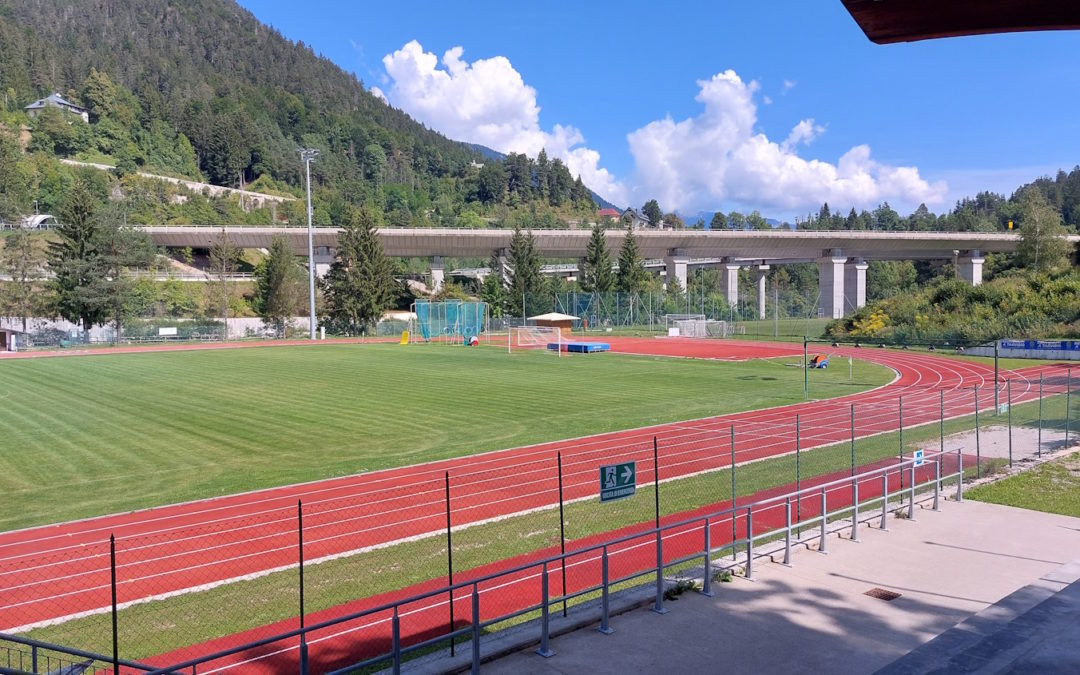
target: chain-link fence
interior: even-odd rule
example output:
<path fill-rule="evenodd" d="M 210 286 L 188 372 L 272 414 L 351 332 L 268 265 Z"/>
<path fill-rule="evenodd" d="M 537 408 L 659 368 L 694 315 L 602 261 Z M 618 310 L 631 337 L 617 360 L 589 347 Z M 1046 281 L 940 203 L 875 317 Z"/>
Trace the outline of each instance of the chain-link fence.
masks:
<path fill-rule="evenodd" d="M 568 556 L 544 573 L 534 571 L 423 599 L 395 619 L 394 602 L 552 556 L 586 550 L 615 537 L 647 537 L 656 527 L 792 492 L 791 523 L 812 528 L 824 509 L 842 508 L 852 491 L 831 490 L 806 497 L 810 488 L 940 453 L 943 473 L 952 473 L 960 460 L 972 478 L 1065 446 L 1076 437 L 1076 407 L 1071 370 L 1045 365 L 1010 378 L 994 386 L 939 389 L 933 384 L 907 386 L 902 397 L 820 401 L 798 406 L 610 434 L 445 462 L 3 535 L 0 540 L 0 633 L 110 655 L 161 666 L 330 622 L 307 635 L 239 651 L 218 665 L 294 671 L 302 659 L 316 672 L 325 672 L 388 652 L 396 629 L 400 644 L 446 647 L 451 634 L 464 638 L 474 625 L 473 606 L 480 606 L 480 621 L 499 616 L 503 626 L 536 614 L 538 574 L 547 580 L 549 596 L 565 598 L 564 612 L 594 598 L 599 559 L 595 553 Z M 735 516 L 710 520 L 711 545 L 740 556 L 749 523 Z M 632 467 L 634 493 L 611 502 L 599 500 L 605 466 Z M 640 549 L 629 546 L 608 550 L 612 578 L 635 574 L 642 564 Z M 864 499 L 880 490 L 910 501 L 911 475 L 895 471 L 884 484 L 857 484 Z M 680 544 L 665 544 L 664 562 L 678 561 Z M 8 664 L 18 661 L 25 645 L 8 646 Z M 22 660 L 8 668 L 33 672 Z M 780 509 L 767 518 L 784 522 Z M 687 529 L 687 541 L 701 537 Z"/>

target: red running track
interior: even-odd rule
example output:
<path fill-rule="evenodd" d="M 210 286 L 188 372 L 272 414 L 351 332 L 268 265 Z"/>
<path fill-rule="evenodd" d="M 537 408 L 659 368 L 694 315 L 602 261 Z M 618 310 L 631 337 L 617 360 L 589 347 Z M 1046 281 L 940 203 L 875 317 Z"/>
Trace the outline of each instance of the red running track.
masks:
<path fill-rule="evenodd" d="M 117 536 L 118 602 L 126 603 L 294 565 L 296 546 L 296 501 L 304 501 L 305 557 L 310 560 L 442 530 L 445 520 L 443 472 L 451 473 L 452 522 L 456 526 L 557 504 L 556 454 L 562 452 L 566 500 L 592 496 L 599 464 L 638 459 L 640 483 L 652 482 L 651 457 L 653 435 L 660 437 L 660 480 L 729 466 L 730 460 L 729 427 L 736 430 L 736 463 L 794 451 L 794 415 L 799 414 L 804 449 L 850 439 L 850 405 L 855 403 L 857 437 L 894 430 L 899 426 L 897 399 L 903 395 L 904 427 L 938 420 L 940 391 L 944 393 L 947 418 L 971 413 L 975 406 L 971 386 L 984 388 L 980 408 L 992 406 L 991 370 L 979 364 L 921 354 L 871 349 L 828 349 L 839 357 L 849 354 L 894 368 L 899 375 L 891 385 L 853 396 L 581 438 L 396 469 L 0 534 L 0 631 L 23 627 L 109 607 L 108 534 Z M 798 353 L 791 345 L 749 345 L 741 342 L 617 338 L 610 341 L 614 350 L 640 353 L 651 345 L 656 353 L 731 358 L 747 358 Z M 1018 402 L 1038 396 L 1031 386 L 1032 375 L 1058 373 L 1054 366 L 1007 373 L 1013 380 L 1013 400 Z M 1046 392 L 1062 386 L 1051 377 Z"/>
<path fill-rule="evenodd" d="M 566 590 L 572 594 L 598 588 L 602 579 L 602 553 L 589 548 L 616 539 L 629 540 L 608 546 L 609 579 L 613 580 L 654 571 L 657 555 L 651 521 L 567 543 Z M 481 578 L 490 574 L 534 564 L 529 568 L 476 584 L 481 621 L 491 621 L 542 603 L 540 579 L 547 572 L 550 597 L 563 595 L 562 570 L 560 565 L 541 566 L 538 561 L 558 555 L 559 547 L 550 547 L 467 571 L 457 581 Z M 392 648 L 391 611 L 380 611 L 308 634 L 310 672 L 322 673 L 348 666 L 368 658 L 390 654 Z M 818 537 L 823 500 L 830 515 L 851 505 L 853 489 L 845 471 L 804 481 L 800 499 L 790 501 L 792 523 L 807 522 L 803 542 Z M 199 673 L 250 671 L 294 672 L 298 669 L 299 643 L 294 637 L 199 664 Z M 406 646 L 447 634 L 450 597 L 442 594 L 399 606 L 401 641 Z M 156 656 L 147 662 L 161 666 L 174 665 L 299 628 L 295 618 Z M 783 485 L 738 499 L 738 505 L 757 503 L 753 517 L 753 532 L 756 538 L 783 527 L 786 521 L 785 502 L 767 500 L 795 492 L 795 485 Z M 446 585 L 445 577 L 374 597 L 366 598 L 308 616 L 307 626 L 349 614 L 354 614 L 436 590 Z M 861 467 L 858 485 L 860 503 L 881 496 L 884 477 L 895 509 L 900 488 L 911 485 L 910 468 L 904 470 L 903 482 L 891 459 Z M 704 551 L 704 521 L 668 528 L 663 535 L 662 555 L 665 565 Z M 711 549 L 747 536 L 745 512 L 739 512 L 733 525 L 731 517 L 725 515 L 708 521 Z M 467 627 L 471 618 L 472 591 L 467 587 L 454 592 L 455 628 Z M 730 506 L 725 502 L 661 518 L 664 526 L 710 515 Z M 915 471 L 915 481 L 920 485 L 934 479 L 933 452 L 927 464 Z M 881 504 L 860 512 L 861 527 L 880 518 Z M 950 453 L 942 459 L 942 476 L 956 472 L 957 455 Z M 850 534 L 849 524 L 833 522 L 829 531 L 841 527 Z M 975 458 L 967 456 L 964 466 L 971 467 Z M 873 471 L 882 472 L 868 477 L 860 475 Z"/>

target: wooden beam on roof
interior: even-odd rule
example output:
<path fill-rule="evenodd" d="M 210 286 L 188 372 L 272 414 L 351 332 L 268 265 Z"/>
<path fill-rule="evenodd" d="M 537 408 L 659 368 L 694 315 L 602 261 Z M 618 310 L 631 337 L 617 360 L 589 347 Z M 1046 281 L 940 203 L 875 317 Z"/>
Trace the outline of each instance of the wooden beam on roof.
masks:
<path fill-rule="evenodd" d="M 878 44 L 883 44 L 949 37 L 1010 32 L 1080 29 L 1080 3 L 1073 0 L 842 0 L 845 7 L 870 40 Z"/>

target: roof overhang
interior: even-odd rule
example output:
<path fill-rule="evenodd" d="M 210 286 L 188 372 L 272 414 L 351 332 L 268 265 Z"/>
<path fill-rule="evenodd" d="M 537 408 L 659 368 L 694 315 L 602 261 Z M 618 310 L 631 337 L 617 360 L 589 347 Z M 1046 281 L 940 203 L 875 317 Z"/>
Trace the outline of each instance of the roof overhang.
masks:
<path fill-rule="evenodd" d="M 1010 32 L 1080 29 L 1080 3 L 1062 0 L 842 0 L 845 7 L 870 40 L 878 44 L 883 44 L 939 38 Z"/>

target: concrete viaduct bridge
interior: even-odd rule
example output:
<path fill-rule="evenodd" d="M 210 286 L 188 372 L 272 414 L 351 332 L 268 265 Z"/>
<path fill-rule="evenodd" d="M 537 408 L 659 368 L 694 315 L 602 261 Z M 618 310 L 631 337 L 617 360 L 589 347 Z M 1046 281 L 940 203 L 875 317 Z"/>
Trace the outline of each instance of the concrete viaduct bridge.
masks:
<path fill-rule="evenodd" d="M 635 231 L 642 258 L 663 259 L 667 275 L 685 287 L 688 267 L 715 266 L 722 268 L 722 290 L 730 303 L 738 300 L 738 270 L 742 267 L 756 268 L 759 305 L 764 312 L 765 276 L 771 265 L 812 262 L 818 264 L 821 294 L 820 306 L 826 317 L 841 318 L 847 309 L 865 305 L 866 269 L 870 260 L 939 260 L 955 262 L 961 278 L 974 285 L 981 284 L 984 253 L 1015 251 L 1020 239 L 1017 234 L 959 232 L 807 231 L 708 231 Z M 385 251 L 389 256 L 430 258 L 433 282 L 437 287 L 444 279 L 443 257 L 489 257 L 494 251 L 505 257 L 513 232 L 505 229 L 458 229 L 442 228 L 382 229 L 378 232 Z M 287 236 L 299 255 L 307 255 L 307 229 L 300 227 L 225 227 L 225 231 L 234 245 L 244 248 L 267 248 L 275 235 Z M 591 231 L 585 230 L 533 230 L 537 251 L 546 258 L 582 259 Z M 199 226 L 144 227 L 158 246 L 208 248 L 220 239 L 222 228 Z M 317 267 L 330 264 L 337 241 L 338 228 L 314 228 Z M 614 260 L 618 256 L 626 231 L 612 228 L 606 232 L 606 242 Z M 1080 242 L 1080 236 L 1069 236 L 1070 243 Z"/>

